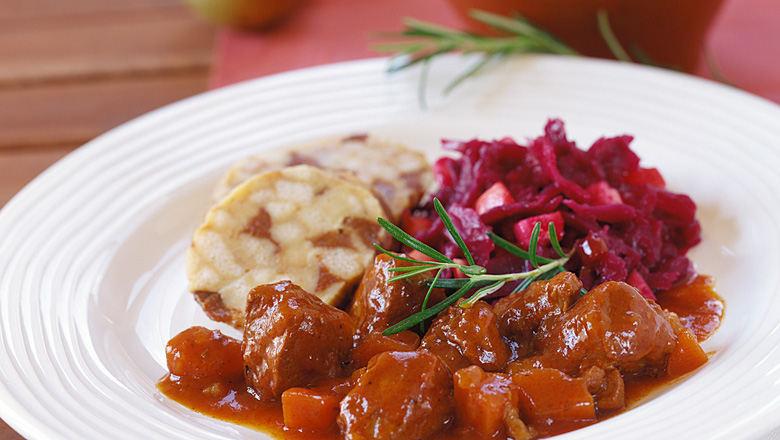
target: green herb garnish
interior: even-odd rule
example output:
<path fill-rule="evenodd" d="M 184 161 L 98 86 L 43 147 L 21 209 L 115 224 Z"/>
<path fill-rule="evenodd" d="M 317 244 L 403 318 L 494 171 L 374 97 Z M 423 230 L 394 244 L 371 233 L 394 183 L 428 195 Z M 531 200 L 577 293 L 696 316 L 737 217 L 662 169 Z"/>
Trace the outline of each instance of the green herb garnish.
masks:
<path fill-rule="evenodd" d="M 405 30 L 398 33 L 377 35 L 403 40 L 389 43 L 378 43 L 371 46 L 378 52 L 395 52 L 389 69 L 392 73 L 420 63 L 424 65 L 421 76 L 419 93 L 422 101 L 422 94 L 426 80 L 428 62 L 440 54 L 455 52 L 466 54 L 480 53 L 485 56 L 471 67 L 453 80 L 445 89 L 446 94 L 465 80 L 475 75 L 493 60 L 515 53 L 542 53 L 568 55 L 579 55 L 579 53 L 541 28 L 534 25 L 520 15 L 510 18 L 474 9 L 470 14 L 475 19 L 496 29 L 509 33 L 508 37 L 492 37 L 479 35 L 411 18 L 404 19 Z"/>
<path fill-rule="evenodd" d="M 619 42 L 612 29 L 608 19 L 607 13 L 604 9 L 600 9 L 597 13 L 597 21 L 600 34 L 614 56 L 617 60 L 625 62 L 632 62 L 631 58 L 623 47 Z"/>
<path fill-rule="evenodd" d="M 379 223 L 389 234 L 400 242 L 436 261 L 422 261 L 402 256 L 388 251 L 377 245 L 377 249 L 395 259 L 413 263 L 414 265 L 394 268 L 390 270 L 399 274 L 389 279 L 390 282 L 406 279 L 416 275 L 431 271 L 436 271 L 434 278 L 427 283 L 429 289 L 423 302 L 423 309 L 385 330 L 383 335 L 391 335 L 408 329 L 418 324 L 423 325 L 424 321 L 434 316 L 463 297 L 473 289 L 478 289 L 461 303 L 460 307 L 469 307 L 481 299 L 501 289 L 509 281 L 524 280 L 514 291 L 522 290 L 535 280 L 552 278 L 556 274 L 562 272 L 571 255 L 564 252 L 557 239 L 555 227 L 552 221 L 548 226 L 551 245 L 560 258 L 551 259 L 537 255 L 536 248 L 541 230 L 541 223 L 537 223 L 532 231 L 529 250 L 524 250 L 490 231 L 487 234 L 496 245 L 519 257 L 530 261 L 534 269 L 526 272 L 503 274 L 488 274 L 485 268 L 475 264 L 473 257 L 442 204 L 438 199 L 433 199 L 434 207 L 445 227 L 461 250 L 468 264 L 460 264 L 420 241 L 385 219 L 378 219 Z M 434 306 L 426 308 L 429 297 L 433 288 L 457 289 L 456 291 Z M 460 270 L 467 278 L 440 279 L 440 273 L 446 269 Z"/>
<path fill-rule="evenodd" d="M 481 54 L 482 58 L 464 72 L 457 76 L 444 89 L 445 95 L 467 79 L 475 75 L 493 60 L 499 59 L 511 54 L 524 53 L 541 53 L 577 56 L 581 54 L 540 27 L 536 26 L 519 14 L 509 17 L 478 10 L 472 10 L 469 15 L 476 20 L 497 30 L 507 33 L 507 36 L 485 36 L 410 18 L 403 19 L 406 29 L 397 33 L 378 34 L 378 37 L 392 38 L 398 41 L 372 44 L 373 49 L 380 52 L 392 52 L 393 56 L 388 71 L 394 72 L 419 64 L 423 64 L 418 92 L 420 102 L 424 108 L 424 91 L 427 81 L 428 64 L 434 58 L 444 53 Z M 594 18 L 600 34 L 615 59 L 626 62 L 634 62 L 628 52 L 620 43 L 612 30 L 606 10 L 600 9 Z M 665 66 L 655 63 L 639 47 L 634 47 L 631 52 L 638 63 L 676 70 L 675 66 Z M 732 85 L 722 74 L 709 53 L 707 59 L 714 78 L 719 81 Z"/>

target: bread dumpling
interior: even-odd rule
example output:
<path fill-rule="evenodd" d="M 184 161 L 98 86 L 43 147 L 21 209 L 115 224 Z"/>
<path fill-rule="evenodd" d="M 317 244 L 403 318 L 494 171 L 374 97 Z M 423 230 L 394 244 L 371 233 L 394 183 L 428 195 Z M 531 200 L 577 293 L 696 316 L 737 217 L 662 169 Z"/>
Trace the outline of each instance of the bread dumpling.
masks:
<path fill-rule="evenodd" d="M 386 246 L 390 237 L 375 220 L 379 217 L 387 217 L 382 204 L 365 185 L 349 175 L 341 174 L 306 165 L 299 165 L 254 175 L 236 187 L 207 213 L 205 220 L 194 233 L 192 244 L 185 257 L 190 289 L 209 317 L 217 321 L 226 322 L 239 329 L 243 327 L 247 295 L 255 286 L 289 280 L 331 305 L 342 305 L 373 261 L 375 254 L 374 243 Z"/>
<path fill-rule="evenodd" d="M 333 137 L 318 140 L 310 143 L 272 151 L 237 161 L 225 174 L 213 192 L 212 198 L 217 202 L 228 194 L 233 188 L 253 175 L 262 172 L 294 165 L 305 164 L 326 169 L 346 171 L 353 173 L 358 179 L 368 185 L 386 206 L 390 220 L 394 222 L 398 221 L 403 211 L 416 205 L 430 185 L 433 179 L 430 165 L 422 153 L 413 150 L 400 143 L 368 135 L 358 135 L 347 137 Z"/>

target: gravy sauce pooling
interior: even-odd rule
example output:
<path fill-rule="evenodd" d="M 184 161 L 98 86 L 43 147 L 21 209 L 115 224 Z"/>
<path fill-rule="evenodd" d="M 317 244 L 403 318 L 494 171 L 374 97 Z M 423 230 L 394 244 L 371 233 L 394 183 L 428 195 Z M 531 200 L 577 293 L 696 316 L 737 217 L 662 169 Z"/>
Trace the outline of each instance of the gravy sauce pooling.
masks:
<path fill-rule="evenodd" d="M 170 372 L 158 382 L 158 388 L 166 396 L 197 412 L 222 420 L 254 428 L 283 439 L 344 439 L 337 423 L 341 402 L 366 371 L 365 366 L 332 378 L 312 378 L 309 384 L 288 388 L 278 400 L 262 401 L 247 382 L 241 341 L 201 327 L 193 327 L 172 338 L 166 350 Z M 551 435 L 582 427 L 619 414 L 623 408 L 633 407 L 648 395 L 679 380 L 680 376 L 671 377 L 656 371 L 649 375 L 639 371 L 621 371 L 623 403 L 618 409 L 599 408 L 598 389 L 590 403 L 595 418 L 574 420 L 560 414 L 552 415 L 562 419 L 550 425 L 539 425 L 530 415 L 545 405 L 519 393 L 513 375 L 526 374 L 538 367 L 551 377 L 565 374 L 542 362 L 529 368 L 523 364 L 541 356 L 532 349 L 530 356 L 514 359 L 506 369 L 491 374 L 474 365 L 447 374 L 456 378 L 455 398 L 451 400 L 455 408 L 439 430 L 425 438 L 475 440 L 492 433 L 507 436 L 507 421 L 513 417 L 502 415 L 496 419 L 501 426 L 487 426 L 481 417 L 468 417 L 475 401 L 484 406 L 480 411 L 490 414 L 502 399 L 512 403 L 516 416 L 523 420 L 530 432 L 528 438 Z M 688 332 L 694 335 L 693 341 L 704 339 L 714 331 L 722 317 L 723 303 L 714 291 L 712 279 L 701 276 L 659 296 L 659 302 L 679 315 L 682 324 L 675 349 L 684 344 L 680 342 Z M 573 387 L 586 390 L 595 365 L 585 365 L 562 382 L 542 377 L 540 384 L 553 399 L 551 405 L 571 398 L 557 394 Z M 380 257 L 374 268 L 385 275 L 395 260 L 385 260 Z M 702 361 L 683 357 L 683 362 L 694 363 L 682 366 L 684 373 L 697 368 Z M 474 384 L 479 384 L 485 394 L 469 398 L 462 397 L 475 390 Z M 380 293 L 375 280 L 371 289 L 364 289 L 372 295 Z M 517 346 L 505 337 L 508 347 L 517 355 Z M 411 294 L 396 287 L 395 294 L 407 297 Z M 388 350 L 398 350 L 399 343 L 386 345 Z M 618 371 L 601 364 L 598 368 L 607 371 Z M 502 385 L 514 390 L 502 395 Z M 480 342 L 463 340 L 461 346 Z M 668 363 L 675 355 L 674 351 L 668 355 Z M 606 380 L 598 386 L 608 388 Z M 418 339 L 408 337 L 414 345 Z M 481 305 L 492 310 L 488 303 Z M 586 391 L 586 402 L 591 395 Z"/>

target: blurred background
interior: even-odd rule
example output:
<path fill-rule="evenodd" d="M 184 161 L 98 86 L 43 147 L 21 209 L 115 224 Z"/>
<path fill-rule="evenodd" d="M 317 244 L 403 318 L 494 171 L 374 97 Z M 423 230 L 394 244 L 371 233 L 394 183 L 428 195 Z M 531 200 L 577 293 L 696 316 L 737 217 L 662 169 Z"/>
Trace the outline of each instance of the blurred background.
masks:
<path fill-rule="evenodd" d="M 0 207 L 33 177 L 71 150 L 111 128 L 158 107 L 212 88 L 272 73 L 326 63 L 382 55 L 370 49 L 369 33 L 401 29 L 402 18 L 408 16 L 449 26 L 483 30 L 466 21 L 460 13 L 475 3 L 502 12 L 517 7 L 553 28 L 556 21 L 570 25 L 574 16 L 593 13 L 594 6 L 613 4 L 612 25 L 619 31 L 620 17 L 646 3 L 656 4 L 663 17 L 654 17 L 644 10 L 631 26 L 649 24 L 650 40 L 666 41 L 684 38 L 654 24 L 678 14 L 684 21 L 675 25 L 687 32 L 712 24 L 706 43 L 727 79 L 746 90 L 780 102 L 780 30 L 780 4 L 775 0 L 667 0 L 650 2 L 610 0 L 427 0 L 423 2 L 407 0 L 118 0 L 0 0 Z M 709 68 L 697 61 L 693 72 L 709 77 Z M 691 4 L 694 12 L 675 10 L 675 4 Z M 556 5 L 546 11 L 539 4 Z"/>
<path fill-rule="evenodd" d="M 553 30 L 557 23 L 586 34 L 595 28 L 594 9 L 607 6 L 617 38 L 628 38 L 632 31 L 642 28 L 644 50 L 656 43 L 689 48 L 683 62 L 692 74 L 712 78 L 713 64 L 704 62 L 702 43 L 716 61 L 716 70 L 737 87 L 780 103 L 780 2 L 773 0 L 483 0 L 193 0 L 0 0 L 0 208 L 33 178 L 63 156 L 98 135 L 151 110 L 207 90 L 266 75 L 327 63 L 383 55 L 371 49 L 369 33 L 402 30 L 402 17 L 412 17 L 447 26 L 485 31 L 465 18 L 462 11 L 474 3 L 501 13 L 518 7 Z M 581 35 L 568 43 L 589 54 L 608 56 L 605 48 L 589 48 Z M 21 438 L 0 420 L 0 440 Z M 586 15 L 585 25 L 579 29 L 581 16 Z"/>
<path fill-rule="evenodd" d="M 158 107 L 206 90 L 213 58 L 216 28 L 193 15 L 179 0 L 0 0 L 0 183 L 0 206 L 7 202 L 29 180 L 70 151 L 111 128 Z"/>

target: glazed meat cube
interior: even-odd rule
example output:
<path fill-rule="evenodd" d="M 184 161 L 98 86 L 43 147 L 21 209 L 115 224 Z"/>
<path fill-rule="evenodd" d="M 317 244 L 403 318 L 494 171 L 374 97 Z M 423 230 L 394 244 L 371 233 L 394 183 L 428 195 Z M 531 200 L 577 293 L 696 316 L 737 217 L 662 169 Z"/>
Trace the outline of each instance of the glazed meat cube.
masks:
<path fill-rule="evenodd" d="M 497 301 L 493 307 L 498 319 L 499 328 L 502 334 L 519 344 L 519 355 L 528 355 L 532 348 L 531 341 L 536 330 L 543 320 L 564 313 L 579 297 L 582 284 L 578 278 L 571 272 L 563 272 L 546 281 L 536 281 L 523 291 L 514 293 Z"/>
<path fill-rule="evenodd" d="M 247 317 L 242 345 L 247 381 L 262 401 L 277 400 L 286 389 L 296 386 L 307 386 L 320 379 L 336 377 L 343 374 L 343 366 L 348 359 L 353 333 L 353 327 L 350 315 L 328 304 L 289 281 L 283 281 L 278 283 L 258 286 L 249 293 L 247 307 Z"/>
<path fill-rule="evenodd" d="M 361 336 L 371 332 L 383 331 L 392 325 L 415 313 L 420 311 L 428 289 L 422 282 L 433 276 L 426 274 L 422 274 L 406 279 L 393 282 L 387 280 L 399 274 L 391 271 L 393 268 L 410 265 L 410 263 L 395 259 L 385 254 L 380 254 L 375 257 L 373 265 L 367 270 L 360 283 L 353 299 L 350 311 L 356 321 L 357 332 Z M 443 299 L 443 293 L 438 289 L 434 289 L 427 303 L 428 308 Z"/>
<path fill-rule="evenodd" d="M 486 371 L 501 371 L 506 365 L 510 358 L 511 354 L 509 347 L 499 331 L 495 315 L 491 306 L 483 301 L 479 301 L 470 307 L 464 309 L 458 305 L 449 307 L 439 315 L 421 341 L 421 348 L 429 351 L 439 356 L 452 372 L 475 364 Z"/>
<path fill-rule="evenodd" d="M 337 423 L 345 440 L 357 440 L 422 439 L 443 429 L 454 417 L 453 388 L 453 379 L 444 363 L 436 356 L 425 351 L 410 352 L 384 352 L 372 358 L 366 370 L 358 379 L 356 385 L 341 402 Z"/>
<path fill-rule="evenodd" d="M 665 368 L 667 357 L 675 348 L 679 324 L 674 322 L 675 317 L 667 315 L 657 304 L 642 297 L 636 289 L 623 282 L 609 282 L 600 285 L 587 293 L 566 313 L 542 323 L 534 342 L 539 356 L 545 365 L 575 375 L 593 366 L 608 370 L 613 367 L 624 373 L 651 373 Z"/>

